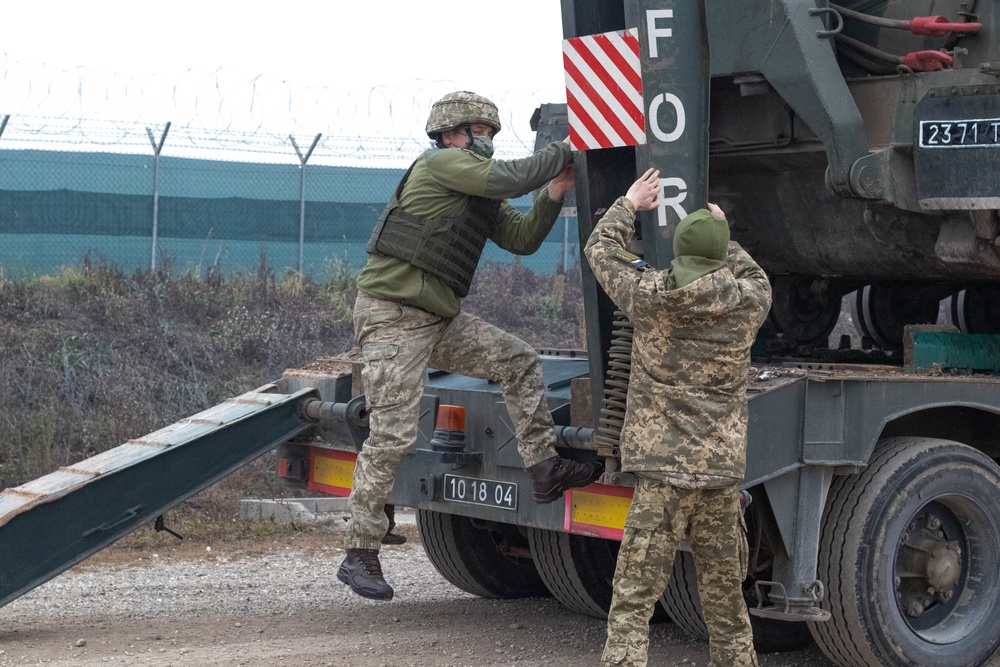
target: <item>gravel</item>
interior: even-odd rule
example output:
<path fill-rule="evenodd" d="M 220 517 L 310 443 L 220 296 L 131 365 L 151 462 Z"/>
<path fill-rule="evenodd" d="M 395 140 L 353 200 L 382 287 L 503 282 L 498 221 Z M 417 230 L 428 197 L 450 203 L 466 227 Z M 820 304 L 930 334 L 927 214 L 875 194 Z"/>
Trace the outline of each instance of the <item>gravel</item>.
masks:
<path fill-rule="evenodd" d="M 248 667 L 279 665 L 372 667 L 443 665 L 596 665 L 605 639 L 605 622 L 571 613 L 552 599 L 487 600 L 462 592 L 444 580 L 427 561 L 412 527 L 403 527 L 409 543 L 382 549 L 383 568 L 397 595 L 391 603 L 361 599 L 335 579 L 336 569 L 343 556 L 339 534 L 305 534 L 270 543 L 203 544 L 164 542 L 153 551 L 110 549 L 0 609 L 0 665 L 45 665 L 50 666 L 129 665 Z M 672 624 L 656 624 L 651 631 L 650 665 L 708 666 L 707 645 L 691 640 Z M 760 657 L 762 667 L 817 667 L 830 664 L 814 646 L 804 651 Z"/>

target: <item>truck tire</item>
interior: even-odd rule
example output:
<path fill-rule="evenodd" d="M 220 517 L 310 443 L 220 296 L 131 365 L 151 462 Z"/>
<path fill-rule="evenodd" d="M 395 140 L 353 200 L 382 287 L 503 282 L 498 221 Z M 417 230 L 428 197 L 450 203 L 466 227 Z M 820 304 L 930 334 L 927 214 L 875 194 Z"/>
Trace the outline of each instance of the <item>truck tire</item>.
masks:
<path fill-rule="evenodd" d="M 516 526 L 494 522 L 471 519 L 467 517 L 428 510 L 417 509 L 416 521 L 424 551 L 433 565 L 445 579 L 461 590 L 484 598 L 509 599 L 528 597 L 547 597 L 549 593 L 527 551 L 527 544 Z"/>
<path fill-rule="evenodd" d="M 708 641 L 709 635 L 703 620 L 699 594 L 697 588 L 697 579 L 693 556 L 687 551 L 676 551 L 669 583 L 661 598 L 661 604 L 675 624 L 686 633 L 697 640 Z"/>
<path fill-rule="evenodd" d="M 892 437 L 878 442 L 868 467 L 857 475 L 837 477 L 832 484 L 821 529 L 817 576 L 827 589 L 822 605 L 833 617 L 825 623 L 810 623 L 810 629 L 820 648 L 833 662 L 846 667 L 933 665 L 937 667 L 965 667 L 984 664 L 1000 645 L 1000 469 L 994 461 L 971 447 L 953 441 L 916 437 Z"/>
<path fill-rule="evenodd" d="M 670 580 L 661 600 L 662 605 L 675 624 L 694 639 L 708 642 L 709 634 L 703 619 L 697 584 L 697 575 L 693 555 L 686 551 L 677 551 Z M 760 654 L 792 651 L 800 649 L 813 642 L 805 623 L 776 620 L 751 615 L 750 619 L 756 651 Z M 752 582 L 749 578 L 744 585 L 745 592 L 752 589 Z"/>
<path fill-rule="evenodd" d="M 616 565 L 619 541 L 584 536 L 537 528 L 528 528 L 528 540 L 536 567 L 549 591 L 563 605 L 576 613 L 606 620 L 612 597 L 613 578 Z"/>

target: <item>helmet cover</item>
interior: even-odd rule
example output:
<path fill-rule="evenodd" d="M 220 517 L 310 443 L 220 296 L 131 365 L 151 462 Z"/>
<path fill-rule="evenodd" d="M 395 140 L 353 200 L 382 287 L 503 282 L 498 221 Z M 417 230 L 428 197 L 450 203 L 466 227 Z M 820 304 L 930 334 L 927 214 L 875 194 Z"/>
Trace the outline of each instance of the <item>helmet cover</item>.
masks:
<path fill-rule="evenodd" d="M 443 96 L 432 105 L 426 126 L 426 132 L 430 138 L 435 139 L 437 133 L 455 128 L 465 124 L 481 123 L 494 127 L 494 134 L 498 133 L 501 128 L 497 107 L 491 100 L 470 91 L 456 91 Z"/>

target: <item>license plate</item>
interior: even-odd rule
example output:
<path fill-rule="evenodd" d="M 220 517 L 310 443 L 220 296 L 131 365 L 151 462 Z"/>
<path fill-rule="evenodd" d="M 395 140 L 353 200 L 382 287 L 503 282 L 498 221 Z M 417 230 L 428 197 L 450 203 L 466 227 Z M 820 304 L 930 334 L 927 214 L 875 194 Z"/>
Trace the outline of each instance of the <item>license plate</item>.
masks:
<path fill-rule="evenodd" d="M 513 483 L 446 474 L 444 478 L 443 498 L 448 501 L 459 502 L 511 510 L 517 510 L 517 484 Z"/>
<path fill-rule="evenodd" d="M 1000 146 L 1000 117 L 989 119 L 931 120 L 920 121 L 919 148 L 968 148 L 995 147 Z"/>

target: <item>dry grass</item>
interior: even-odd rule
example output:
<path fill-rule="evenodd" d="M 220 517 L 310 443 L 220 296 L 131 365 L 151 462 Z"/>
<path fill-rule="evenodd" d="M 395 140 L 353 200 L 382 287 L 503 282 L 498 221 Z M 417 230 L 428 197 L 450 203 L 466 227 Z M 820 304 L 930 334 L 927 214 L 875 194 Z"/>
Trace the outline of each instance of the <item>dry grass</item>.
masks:
<path fill-rule="evenodd" d="M 84 262 L 83 268 L 29 282 L 0 282 L 0 449 L 0 487 L 17 485 L 155 430 L 279 377 L 284 370 L 318 356 L 338 353 L 351 344 L 351 325 L 329 306 L 331 293 L 341 286 L 314 282 L 292 274 L 279 280 L 263 267 L 257 274 L 202 281 L 187 275 L 173 279 L 162 273 L 123 274 L 111 265 Z"/>
<path fill-rule="evenodd" d="M 213 271 L 203 280 L 192 274 L 170 277 L 168 265 L 160 271 L 125 274 L 112 265 L 84 259 L 80 267 L 32 280 L 0 282 L 0 488 L 18 485 L 151 432 L 280 377 L 284 369 L 300 367 L 317 358 L 345 352 L 354 342 L 350 314 L 356 293 L 355 274 L 344 261 L 331 260 L 326 281 L 318 282 L 293 272 L 277 277 L 262 258 L 256 273 L 223 277 Z M 565 276 L 538 276 L 517 262 L 510 264 L 491 263 L 481 268 L 465 307 L 539 347 L 580 347 L 582 308 L 579 269 Z M 249 541 L 274 532 L 306 530 L 237 519 L 239 498 L 294 495 L 275 484 L 274 457 L 266 456 L 185 502 L 169 514 L 167 526 L 195 540 L 216 534 Z M 125 547 L 169 536 L 143 529 L 121 543 Z"/>

